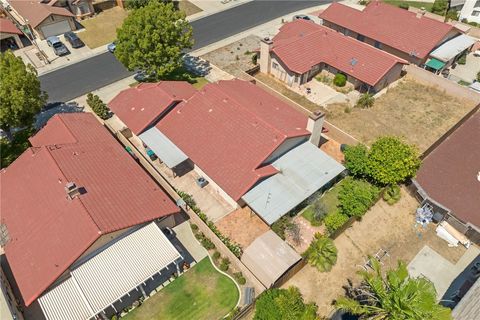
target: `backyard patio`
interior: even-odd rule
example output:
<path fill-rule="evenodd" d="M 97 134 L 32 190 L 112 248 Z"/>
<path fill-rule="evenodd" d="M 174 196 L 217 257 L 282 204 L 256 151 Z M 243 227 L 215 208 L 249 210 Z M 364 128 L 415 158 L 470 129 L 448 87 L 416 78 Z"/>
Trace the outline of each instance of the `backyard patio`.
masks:
<path fill-rule="evenodd" d="M 402 199 L 392 207 L 382 200 L 369 210 L 362 220 L 355 223 L 333 241 L 338 250 L 338 256 L 337 263 L 329 273 L 321 273 L 315 268 L 307 265 L 287 282 L 284 287 L 293 285 L 299 287 L 305 299 L 315 301 L 319 307 L 319 315 L 328 316 L 333 310 L 332 301 L 345 293 L 342 286 L 347 284 L 347 278 L 357 282 L 359 278 L 356 272 L 364 266 L 368 260 L 368 255 L 372 256 L 379 252 L 387 251 L 388 255 L 383 255 L 382 263 L 387 267 L 396 266 L 398 260 L 410 262 L 423 247 L 427 245 L 455 265 L 466 251 L 463 247 L 450 248 L 446 242 L 436 236 L 434 225 L 430 224 L 425 229 L 415 227 L 415 212 L 418 202 L 402 188 Z"/>
<path fill-rule="evenodd" d="M 205 258 L 181 276 L 145 302 L 139 307 L 122 318 L 126 320 L 145 320 L 202 319 L 208 320 L 222 318 L 230 312 L 237 304 L 239 297 L 238 289 L 232 280 L 221 274 L 213 267 L 209 259 Z"/>

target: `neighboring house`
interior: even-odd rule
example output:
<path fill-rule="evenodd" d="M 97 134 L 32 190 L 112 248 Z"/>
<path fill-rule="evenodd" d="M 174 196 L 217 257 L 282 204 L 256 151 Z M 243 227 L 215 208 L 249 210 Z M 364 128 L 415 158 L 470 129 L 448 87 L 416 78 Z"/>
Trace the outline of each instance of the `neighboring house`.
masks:
<path fill-rule="evenodd" d="M 465 19 L 470 22 L 480 23 L 480 0 L 451 0 L 450 7 L 460 12 L 459 15 L 459 20 L 461 21 Z"/>
<path fill-rule="evenodd" d="M 83 320 L 104 314 L 109 316 L 124 308 L 120 299 L 126 295 L 144 293 L 144 285 L 178 271 L 182 257 L 161 231 L 159 227 L 173 227 L 176 219 L 172 216 L 180 210 L 167 195 L 148 175 L 96 119 L 94 115 L 87 113 L 56 114 L 37 134 L 30 138 L 32 147 L 28 149 L 8 167 L 0 171 L 1 197 L 1 242 L 12 277 L 12 286 L 18 289 L 29 318 L 55 320 Z"/>
<path fill-rule="evenodd" d="M 453 132 L 446 135 L 426 156 L 413 182 L 417 195 L 423 201 L 422 205 L 427 204 L 431 206 L 434 212 L 438 213 L 450 224 L 460 232 L 464 234 L 473 242 L 480 245 L 480 113 L 477 105 L 475 113 L 457 127 Z"/>
<path fill-rule="evenodd" d="M 0 35 L 1 47 L 2 51 L 9 49 L 12 41 L 15 44 L 17 48 L 22 48 L 23 44 L 19 36 L 23 34 L 9 19 L 0 17 Z"/>
<path fill-rule="evenodd" d="M 66 8 L 71 12 L 78 18 L 83 18 L 91 16 L 95 13 L 93 5 L 93 0 L 40 0 L 41 3 L 47 4 L 51 6 L 58 7 Z"/>
<path fill-rule="evenodd" d="M 18 16 L 19 23 L 25 25 L 33 32 L 34 36 L 43 39 L 53 36 L 59 35 L 69 31 L 76 30 L 77 28 L 74 16 L 70 11 L 64 8 L 29 0 L 11 0 L 9 2 L 16 15 L 16 19 Z"/>
<path fill-rule="evenodd" d="M 299 19 L 281 26 L 279 33 L 272 40 L 268 39 L 262 40 L 260 50 L 260 71 L 271 75 L 291 86 L 296 86 L 304 84 L 309 81 L 321 71 L 326 70 L 334 74 L 341 73 L 346 75 L 348 80 L 357 90 L 364 91 L 377 92 L 396 80 L 400 78 L 403 66 L 409 62 L 388 53 L 346 36 L 336 31 L 303 19 Z"/>
<path fill-rule="evenodd" d="M 433 72 L 438 73 L 449 67 L 454 63 L 462 56 L 466 54 L 471 51 L 475 44 L 478 40 L 465 34 L 462 34 L 458 36 L 447 41 L 438 47 L 430 53 L 430 58 L 425 65 L 425 68 Z"/>
<path fill-rule="evenodd" d="M 176 97 L 185 99 L 177 104 L 172 103 L 172 91 L 168 100 L 147 99 L 153 92 L 142 87 L 126 89 L 109 103 L 110 109 L 152 150 L 170 168 L 174 171 L 187 165 L 208 181 L 215 191 L 234 207 L 249 205 L 263 219 L 270 225 L 316 191 L 331 184 L 344 168 L 318 148 L 323 122 L 322 114 L 308 119 L 289 105 L 249 82 L 238 80 L 230 80 L 206 85 L 202 90 L 194 93 L 181 82 L 163 82 L 147 86 L 178 88 Z M 123 97 L 136 96 L 135 102 Z M 266 183 L 271 190 L 263 191 Z"/>
<path fill-rule="evenodd" d="M 372 1 L 362 11 L 339 3 L 333 3 L 324 11 L 320 15 L 324 25 L 351 37 L 392 54 L 417 65 L 422 65 L 426 63 L 430 53 L 436 48 L 448 40 L 462 34 L 459 30 L 448 24 L 426 17 L 421 12 L 415 13 L 378 1 Z"/>

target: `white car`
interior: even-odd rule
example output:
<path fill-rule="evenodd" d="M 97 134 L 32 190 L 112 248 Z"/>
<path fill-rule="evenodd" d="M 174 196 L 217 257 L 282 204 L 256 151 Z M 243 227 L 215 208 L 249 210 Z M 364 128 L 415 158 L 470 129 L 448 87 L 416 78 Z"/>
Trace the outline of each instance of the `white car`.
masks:
<path fill-rule="evenodd" d="M 480 50 L 477 50 L 473 52 L 473 55 L 477 57 L 480 57 Z"/>

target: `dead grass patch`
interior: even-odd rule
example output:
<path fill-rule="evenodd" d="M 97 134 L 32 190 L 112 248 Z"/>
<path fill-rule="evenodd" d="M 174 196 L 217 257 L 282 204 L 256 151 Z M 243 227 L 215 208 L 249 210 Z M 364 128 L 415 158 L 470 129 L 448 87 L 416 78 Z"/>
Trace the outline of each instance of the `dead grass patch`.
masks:
<path fill-rule="evenodd" d="M 119 7 L 114 7 L 114 8 L 103 11 L 94 17 L 89 19 L 84 20 L 80 23 L 85 27 L 85 31 L 78 33 L 78 35 L 85 43 L 91 49 L 113 42 L 116 38 L 116 30 L 120 27 L 127 16 L 128 12 Z"/>

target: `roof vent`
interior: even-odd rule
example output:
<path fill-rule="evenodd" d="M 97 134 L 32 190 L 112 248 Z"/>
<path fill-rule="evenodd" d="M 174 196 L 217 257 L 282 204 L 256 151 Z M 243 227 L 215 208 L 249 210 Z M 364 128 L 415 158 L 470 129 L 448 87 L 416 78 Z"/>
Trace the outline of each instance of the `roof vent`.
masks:
<path fill-rule="evenodd" d="M 355 66 L 358 62 L 358 60 L 356 58 L 352 58 L 350 62 L 351 66 Z"/>
<path fill-rule="evenodd" d="M 67 194 L 68 199 L 72 200 L 74 198 L 80 195 L 81 194 L 80 190 L 76 185 L 74 182 L 68 182 L 65 186 L 65 190 Z"/>

